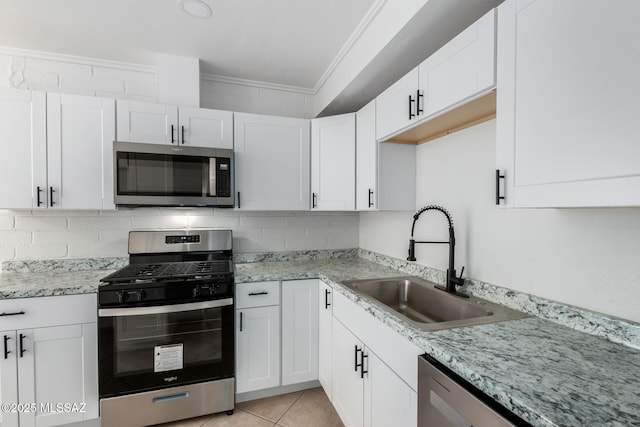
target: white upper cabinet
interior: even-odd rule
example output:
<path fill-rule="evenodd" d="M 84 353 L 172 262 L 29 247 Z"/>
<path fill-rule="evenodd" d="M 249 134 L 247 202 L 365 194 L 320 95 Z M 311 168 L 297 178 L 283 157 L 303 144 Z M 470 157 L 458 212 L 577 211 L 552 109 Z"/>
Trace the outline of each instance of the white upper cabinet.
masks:
<path fill-rule="evenodd" d="M 376 199 L 378 197 L 377 184 L 377 159 L 378 161 L 377 148 L 378 144 L 376 138 L 375 120 L 376 116 L 376 106 L 375 99 L 368 104 L 356 113 L 356 210 L 375 210 L 377 206 Z"/>
<path fill-rule="evenodd" d="M 447 129 L 437 130 L 426 129 L 427 131 L 394 138 L 400 133 L 430 121 L 438 116 L 462 106 L 491 91 L 495 86 L 495 62 L 496 12 L 494 8 L 429 57 L 417 67 L 403 77 L 377 97 L 377 140 L 395 140 L 405 142 L 419 142 L 422 134 L 439 133 Z M 461 112 L 451 120 L 451 127 L 455 128 L 487 116 L 486 106 Z"/>
<path fill-rule="evenodd" d="M 417 122 L 418 118 L 416 107 L 416 101 L 420 93 L 419 88 L 419 83 L 418 66 L 388 88 L 377 97 L 377 108 L 376 131 L 378 139 L 383 139 Z M 422 97 L 420 97 L 420 105 L 423 105 Z"/>
<path fill-rule="evenodd" d="M 69 209 L 113 209 L 113 164 L 112 143 L 115 138 L 115 100 L 84 96 L 49 93 L 47 97 L 47 136 L 48 204 L 49 208 Z"/>
<path fill-rule="evenodd" d="M 177 143 L 178 127 L 178 112 L 177 107 L 169 105 L 125 100 L 117 100 L 117 140 L 146 143 Z"/>
<path fill-rule="evenodd" d="M 333 116 L 311 120 L 312 171 L 311 175 L 312 187 L 312 209 L 321 210 L 333 210 L 346 211 L 355 209 L 355 113 Z"/>
<path fill-rule="evenodd" d="M 498 67 L 497 167 L 507 180 L 499 188 L 507 206 L 522 207 L 640 206 L 640 154 L 638 113 L 640 109 L 640 53 L 637 46 L 640 35 L 640 3 L 633 0 L 620 0 L 613 5 L 606 0 L 524 1 L 508 0 L 498 8 Z"/>
<path fill-rule="evenodd" d="M 496 11 L 493 9 L 486 14 L 425 60 L 419 67 L 420 90 L 424 95 L 420 107 L 423 111 L 424 117 L 428 117 L 457 104 L 464 102 L 478 94 L 495 87 L 495 57 Z"/>
<path fill-rule="evenodd" d="M 226 148 L 233 149 L 233 113 L 229 111 L 182 107 L 171 105 L 123 100 L 117 100 L 117 135 L 119 141 L 126 141 L 147 143 L 170 144 L 204 147 Z"/>
<path fill-rule="evenodd" d="M 234 122 L 235 149 L 234 154 L 236 168 L 235 185 L 238 192 L 238 208 L 245 210 L 308 210 L 310 205 L 309 191 L 310 187 L 310 154 L 311 148 L 309 120 L 240 113 L 235 113 Z"/>
<path fill-rule="evenodd" d="M 233 112 L 219 110 L 196 108 L 178 107 L 178 113 L 180 133 L 179 138 L 181 144 L 191 146 L 233 149 Z"/>
<path fill-rule="evenodd" d="M 0 96 L 0 157 L 0 208 L 7 209 L 29 209 L 41 207 L 46 207 L 47 178 L 46 173 L 46 93 L 40 92 L 12 89 L 0 89 Z"/>
<path fill-rule="evenodd" d="M 415 145 L 376 142 L 376 110 L 377 100 L 373 100 L 356 113 L 356 210 L 415 210 L 416 150 Z"/>

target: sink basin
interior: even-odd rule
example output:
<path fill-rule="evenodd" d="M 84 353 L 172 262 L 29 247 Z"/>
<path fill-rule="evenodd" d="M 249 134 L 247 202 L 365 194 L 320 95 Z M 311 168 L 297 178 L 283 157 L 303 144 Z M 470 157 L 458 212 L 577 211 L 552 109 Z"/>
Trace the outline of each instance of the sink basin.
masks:
<path fill-rule="evenodd" d="M 467 299 L 452 295 L 436 288 L 434 283 L 412 276 L 401 277 L 353 280 L 341 282 L 346 286 L 359 294 L 364 296 L 376 303 L 394 311 L 396 315 L 424 330 L 432 331 L 451 328 L 491 323 L 528 317 L 524 313 L 474 297 Z"/>

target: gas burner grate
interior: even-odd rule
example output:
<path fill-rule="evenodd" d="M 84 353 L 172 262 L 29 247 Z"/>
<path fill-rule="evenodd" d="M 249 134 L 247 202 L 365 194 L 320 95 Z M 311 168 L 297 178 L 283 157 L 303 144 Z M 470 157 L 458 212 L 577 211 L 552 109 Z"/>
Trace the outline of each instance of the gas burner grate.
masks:
<path fill-rule="evenodd" d="M 114 283 L 134 281 L 142 279 L 153 280 L 166 280 L 178 278 L 190 278 L 215 274 L 224 274 L 232 272 L 229 261 L 196 261 L 192 262 L 163 263 L 151 264 L 133 264 L 125 267 L 101 279 L 102 282 Z"/>

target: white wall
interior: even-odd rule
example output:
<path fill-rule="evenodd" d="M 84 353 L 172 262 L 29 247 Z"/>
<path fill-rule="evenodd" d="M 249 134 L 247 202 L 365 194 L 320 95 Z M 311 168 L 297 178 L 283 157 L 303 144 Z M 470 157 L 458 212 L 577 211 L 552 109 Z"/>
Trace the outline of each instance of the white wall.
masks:
<path fill-rule="evenodd" d="M 189 209 L 179 208 L 139 208 L 114 211 L 95 212 L 91 211 L 14 211 L 0 210 L 0 260 L 23 259 L 78 258 L 112 256 L 127 256 L 127 244 L 128 232 L 133 229 L 224 228 L 234 230 L 234 252 L 286 251 L 293 250 L 324 249 L 345 249 L 358 247 L 358 213 L 276 212 L 239 212 L 231 210 L 198 208 Z"/>
<path fill-rule="evenodd" d="M 41 52 L 0 47 L 0 87 L 9 87 L 115 98 L 157 102 L 158 98 L 158 84 L 156 67 Z M 203 75 L 200 84 L 200 97 L 201 107 L 259 114 L 304 118 L 311 118 L 313 111 L 313 96 L 311 92 L 299 88 L 207 75 Z"/>
<path fill-rule="evenodd" d="M 464 276 L 531 294 L 634 321 L 640 321 L 640 263 L 640 208 L 580 209 L 503 209 L 495 207 L 495 121 L 491 121 L 419 146 L 417 150 L 417 207 L 434 203 L 443 205 L 453 216 L 456 235 L 456 268 L 466 265 Z M 406 258 L 412 218 L 409 212 L 399 213 L 362 213 L 360 217 L 360 247 L 402 259 Z M 446 221 L 439 212 L 429 211 L 421 216 L 416 226 L 416 240 L 447 239 Z M 443 270 L 447 267 L 447 250 L 445 245 L 416 245 L 418 263 Z"/>

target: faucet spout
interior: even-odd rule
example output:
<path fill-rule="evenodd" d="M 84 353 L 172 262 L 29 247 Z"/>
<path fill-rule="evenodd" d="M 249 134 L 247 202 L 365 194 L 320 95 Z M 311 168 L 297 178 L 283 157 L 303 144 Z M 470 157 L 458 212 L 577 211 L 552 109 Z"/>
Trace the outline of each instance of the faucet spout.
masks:
<path fill-rule="evenodd" d="M 456 291 L 456 286 L 464 285 L 464 279 L 462 279 L 463 267 L 459 278 L 456 274 L 455 265 L 455 234 L 452 221 L 451 216 L 447 210 L 440 206 L 434 205 L 427 205 L 418 211 L 413 217 L 413 221 L 409 243 L 409 247 L 407 261 L 416 261 L 415 254 L 415 243 L 444 244 L 449 244 L 449 257 L 448 268 L 446 273 L 445 286 L 435 286 L 437 288 L 462 297 L 469 297 Z M 418 241 L 414 240 L 414 233 L 416 222 L 423 213 L 430 210 L 435 210 L 441 212 L 447 218 L 449 229 L 449 241 Z"/>

